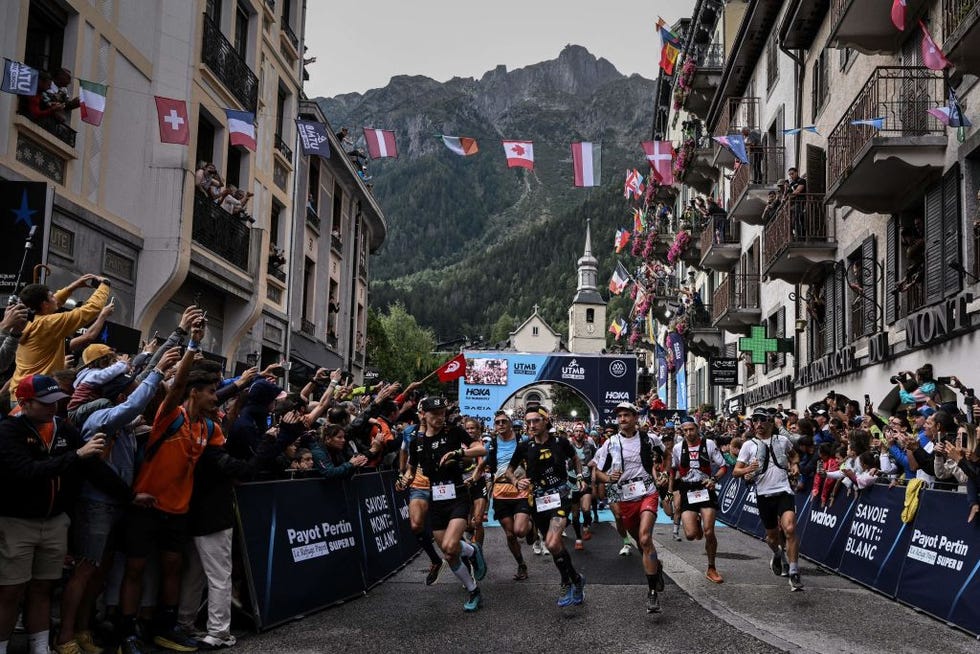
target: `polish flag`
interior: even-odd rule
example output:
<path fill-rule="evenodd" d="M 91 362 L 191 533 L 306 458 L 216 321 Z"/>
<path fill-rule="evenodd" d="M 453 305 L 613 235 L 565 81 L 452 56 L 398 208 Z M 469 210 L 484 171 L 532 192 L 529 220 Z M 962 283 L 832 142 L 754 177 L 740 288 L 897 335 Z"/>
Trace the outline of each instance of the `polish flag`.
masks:
<path fill-rule="evenodd" d="M 507 159 L 508 168 L 519 167 L 533 169 L 534 156 L 533 149 L 533 142 L 527 141 L 506 141 L 502 141 Z"/>
<path fill-rule="evenodd" d="M 599 145 L 588 142 L 577 142 L 571 144 L 575 187 L 594 187 L 600 184 L 601 153 Z"/>
<path fill-rule="evenodd" d="M 931 36 L 924 22 L 919 18 L 919 24 L 923 34 L 922 45 L 921 43 L 923 63 L 926 67 L 932 70 L 942 70 L 950 66 L 950 62 Z"/>
<path fill-rule="evenodd" d="M 157 110 L 160 136 L 161 142 L 185 145 L 189 145 L 190 135 L 187 108 L 184 100 L 154 96 Z"/>
<path fill-rule="evenodd" d="M 251 112 L 239 111 L 229 109 L 225 109 L 228 122 L 229 138 L 230 145 L 241 145 L 254 152 L 256 148 L 255 114 Z"/>
<path fill-rule="evenodd" d="M 649 163 L 654 172 L 654 177 L 662 185 L 672 185 L 674 181 L 672 166 L 674 151 L 671 143 L 667 141 L 644 141 L 642 145 Z"/>
<path fill-rule="evenodd" d="M 385 158 L 397 158 L 398 155 L 394 131 L 364 127 L 363 131 L 368 147 L 369 155 L 372 159 Z"/>

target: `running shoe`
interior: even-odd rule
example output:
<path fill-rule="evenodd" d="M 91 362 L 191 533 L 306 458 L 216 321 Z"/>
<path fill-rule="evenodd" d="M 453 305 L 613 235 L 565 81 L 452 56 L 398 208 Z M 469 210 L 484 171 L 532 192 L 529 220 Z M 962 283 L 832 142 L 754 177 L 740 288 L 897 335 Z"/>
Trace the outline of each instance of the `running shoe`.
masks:
<path fill-rule="evenodd" d="M 534 544 L 535 542 L 535 533 L 532 529 L 526 536 L 525 539 L 527 543 L 529 546 Z"/>
<path fill-rule="evenodd" d="M 518 566 L 517 573 L 513 576 L 513 580 L 518 581 L 522 581 L 528 579 L 528 573 L 526 564 L 519 564 Z"/>
<path fill-rule="evenodd" d="M 646 609 L 648 613 L 657 613 L 661 612 L 661 607 L 658 592 L 654 590 L 650 590 L 647 595 L 646 600 Z"/>
<path fill-rule="evenodd" d="M 482 547 L 479 543 L 475 542 L 471 544 L 475 551 L 472 558 L 474 563 L 474 579 L 477 581 L 484 579 L 487 573 L 487 566 Z"/>
<path fill-rule="evenodd" d="M 619 555 L 622 556 L 626 556 L 630 555 L 630 547 L 628 544 L 624 543 L 623 547 L 619 550 Z"/>
<path fill-rule="evenodd" d="M 661 560 L 655 579 L 654 584 L 654 590 L 659 593 L 660 592 L 664 592 L 665 588 L 664 571 L 663 564 Z"/>
<path fill-rule="evenodd" d="M 117 650 L 118 654 L 143 654 L 150 651 L 141 640 L 136 636 L 127 636 L 120 644 Z"/>
<path fill-rule="evenodd" d="M 673 535 L 673 539 L 678 542 L 682 541 L 682 538 L 679 532 L 679 529 L 674 529 L 672 535 Z"/>
<path fill-rule="evenodd" d="M 88 630 L 76 632 L 75 640 L 78 644 L 80 649 L 83 654 L 101 654 L 104 650 L 95 643 L 92 632 Z"/>
<path fill-rule="evenodd" d="M 583 536 L 582 540 L 587 541 L 591 539 L 592 537 L 591 528 L 589 527 L 584 527 L 583 532 Z"/>
<path fill-rule="evenodd" d="M 580 551 L 585 549 L 584 545 L 582 540 L 576 540 L 574 545 L 574 549 Z"/>
<path fill-rule="evenodd" d="M 801 577 L 799 573 L 789 575 L 789 583 L 791 590 L 795 592 L 804 590 L 804 586 L 802 582 Z"/>
<path fill-rule="evenodd" d="M 770 567 L 773 573 L 777 576 L 781 576 L 782 572 L 782 557 L 778 552 L 773 554 Z"/>
<path fill-rule="evenodd" d="M 199 640 L 202 649 L 207 650 L 214 650 L 232 647 L 237 643 L 237 639 L 231 634 L 218 635 L 208 634 Z"/>
<path fill-rule="evenodd" d="M 199 642 L 182 630 L 178 625 L 173 628 L 157 632 L 152 641 L 160 647 L 173 651 L 182 652 L 196 652 L 199 648 Z"/>
<path fill-rule="evenodd" d="M 714 583 L 719 584 L 723 583 L 723 578 L 714 567 L 709 567 L 707 570 L 705 575 L 708 580 Z"/>
<path fill-rule="evenodd" d="M 543 555 L 544 549 L 541 544 L 540 540 L 538 540 L 533 543 L 532 550 L 536 555 Z"/>
<path fill-rule="evenodd" d="M 572 586 L 563 584 L 561 587 L 560 595 L 557 601 L 557 606 L 562 608 L 572 605 L 574 599 Z"/>
<path fill-rule="evenodd" d="M 55 645 L 54 650 L 57 654 L 82 654 L 82 651 L 78 642 L 74 639 L 66 642 L 66 643 L 59 645 Z"/>
<path fill-rule="evenodd" d="M 443 564 L 442 559 L 437 563 L 431 564 L 425 580 L 425 585 L 428 586 L 435 584 L 439 577 Z"/>
<path fill-rule="evenodd" d="M 572 593 L 572 605 L 581 605 L 584 601 L 584 589 L 586 581 L 584 575 L 579 574 L 579 580 L 577 583 L 573 583 L 571 591 Z"/>
<path fill-rule="evenodd" d="M 783 559 L 781 561 L 781 577 L 789 577 L 789 564 L 787 560 Z"/>
<path fill-rule="evenodd" d="M 475 612 L 482 605 L 482 598 L 480 589 L 478 587 L 471 591 L 470 591 L 468 599 L 464 604 L 464 611 L 469 612 Z"/>

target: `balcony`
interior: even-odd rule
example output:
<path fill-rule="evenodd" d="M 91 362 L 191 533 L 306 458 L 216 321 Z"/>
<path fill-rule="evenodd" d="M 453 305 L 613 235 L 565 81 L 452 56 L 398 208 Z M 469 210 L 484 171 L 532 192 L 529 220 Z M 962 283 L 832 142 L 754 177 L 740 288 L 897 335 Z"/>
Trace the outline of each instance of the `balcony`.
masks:
<path fill-rule="evenodd" d="M 724 337 L 722 331 L 712 325 L 712 305 L 702 305 L 700 309 L 690 308 L 687 313 L 687 327 L 684 334 L 686 342 L 691 353 L 705 359 L 719 355 L 724 349 Z"/>
<path fill-rule="evenodd" d="M 281 268 L 270 268 L 268 272 L 273 277 L 283 283 L 286 283 L 287 279 L 287 273 Z"/>
<path fill-rule="evenodd" d="M 695 64 L 694 70 L 687 75 L 682 67 L 681 79 L 685 79 L 688 87 L 683 107 L 688 113 L 702 118 L 706 116 L 715 93 L 720 83 L 724 66 L 724 54 L 723 43 L 711 43 L 699 50 L 693 60 Z"/>
<path fill-rule="evenodd" d="M 728 275 L 715 291 L 712 304 L 712 326 L 733 333 L 747 334 L 751 325 L 758 325 L 761 318 L 760 301 L 760 279 L 758 275 L 749 275 L 740 273 Z"/>
<path fill-rule="evenodd" d="M 26 117 L 29 121 L 38 126 L 71 148 L 75 147 L 77 132 L 71 128 L 69 124 L 61 122 L 56 118 L 52 116 L 32 117 L 26 110 L 17 112 Z"/>
<path fill-rule="evenodd" d="M 276 133 L 274 136 L 274 148 L 281 153 L 283 157 L 292 163 L 292 150 L 286 143 L 280 134 Z"/>
<path fill-rule="evenodd" d="M 301 326 L 300 328 L 302 333 L 315 338 L 316 328 L 314 323 L 306 318 L 301 318 Z"/>
<path fill-rule="evenodd" d="M 740 223 L 726 219 L 719 219 L 720 224 L 703 230 L 700 237 L 701 245 L 700 249 L 701 255 L 699 267 L 720 272 L 729 272 L 737 262 L 741 254 Z"/>
<path fill-rule="evenodd" d="M 317 213 L 316 209 L 308 204 L 306 208 L 306 220 L 307 224 L 318 230 L 319 230 L 321 223 L 320 219 Z"/>
<path fill-rule="evenodd" d="M 250 248 L 250 229 L 240 221 L 200 194 L 195 193 L 192 232 L 192 240 L 226 260 L 238 268 L 247 272 Z"/>
<path fill-rule="evenodd" d="M 700 121 L 696 121 L 697 129 L 685 129 L 684 137 L 674 162 L 674 174 L 675 180 L 704 194 L 709 194 L 717 179 L 718 169 L 712 165 L 713 150 L 707 139 L 701 135 Z"/>
<path fill-rule="evenodd" d="M 919 67 L 878 67 L 828 137 L 827 200 L 868 213 L 893 213 L 903 210 L 921 197 L 921 189 L 940 177 L 944 163 L 947 141 L 946 128 L 926 110 L 946 105 L 942 73 Z M 885 118 L 881 130 L 869 125 L 852 125 L 853 120 L 865 120 L 879 117 Z"/>
<path fill-rule="evenodd" d="M 795 284 L 814 279 L 816 271 L 834 262 L 837 246 L 835 238 L 835 222 L 827 217 L 825 198 L 822 194 L 802 194 L 782 203 L 774 217 L 766 224 L 763 240 L 763 274 Z"/>
<path fill-rule="evenodd" d="M 760 117 L 760 102 L 758 97 L 738 97 L 734 98 L 728 98 L 727 107 L 721 115 L 712 136 L 724 136 L 740 133 L 743 128 L 758 130 Z M 715 142 L 712 164 L 717 167 L 733 167 L 735 158 L 730 150 Z"/>
<path fill-rule="evenodd" d="M 288 20 L 284 16 L 281 23 L 281 31 L 292 47 L 298 54 L 299 48 L 299 39 L 289 24 Z"/>
<path fill-rule="evenodd" d="M 732 201 L 729 213 L 730 218 L 754 225 L 763 225 L 763 211 L 767 202 L 769 192 L 774 191 L 778 181 L 784 178 L 785 151 L 783 147 L 759 147 L 748 151 L 749 163 L 740 165 L 732 177 L 731 192 Z"/>
<path fill-rule="evenodd" d="M 241 56 L 223 34 L 218 26 L 205 14 L 203 20 L 204 27 L 201 58 L 215 76 L 240 103 L 246 111 L 255 112 L 257 104 L 258 79 Z"/>
<path fill-rule="evenodd" d="M 894 0 L 832 0 L 830 16 L 831 32 L 828 42 L 835 48 L 851 48 L 865 54 L 895 53 L 901 49 L 901 45 L 912 31 L 918 28 L 915 18 L 924 10 L 929 0 L 908 0 L 906 8 L 906 28 L 904 32 L 899 32 L 891 21 L 890 12 Z"/>
<path fill-rule="evenodd" d="M 331 234 L 331 246 L 338 254 L 342 254 L 343 249 L 343 245 L 341 239 L 335 234 Z"/>
<path fill-rule="evenodd" d="M 943 0 L 943 20 L 942 33 L 945 39 L 943 49 L 956 68 L 957 73 L 980 75 L 980 0 Z"/>

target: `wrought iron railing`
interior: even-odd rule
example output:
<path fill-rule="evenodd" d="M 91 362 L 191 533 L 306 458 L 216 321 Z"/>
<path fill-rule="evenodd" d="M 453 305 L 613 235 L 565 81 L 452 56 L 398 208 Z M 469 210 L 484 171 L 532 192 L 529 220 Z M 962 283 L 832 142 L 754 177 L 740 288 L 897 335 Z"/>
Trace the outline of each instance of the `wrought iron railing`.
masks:
<path fill-rule="evenodd" d="M 947 40 L 959 31 L 963 26 L 976 21 L 980 15 L 980 0 L 943 0 L 943 9 L 942 14 L 943 18 L 942 27 L 942 32 L 943 38 Z"/>
<path fill-rule="evenodd" d="M 728 219 L 727 215 L 719 214 L 717 219 L 709 216 L 707 225 L 700 235 L 700 243 L 702 255 L 706 254 L 710 248 L 716 245 L 740 245 L 741 241 L 740 232 L 740 222 Z"/>
<path fill-rule="evenodd" d="M 716 321 L 726 313 L 733 311 L 759 308 L 760 288 L 760 276 L 737 273 L 728 275 L 715 291 L 712 303 L 712 322 Z"/>
<path fill-rule="evenodd" d="M 313 207 L 308 205 L 306 209 L 306 221 L 315 228 L 320 229 L 321 221 L 316 211 Z"/>
<path fill-rule="evenodd" d="M 688 326 L 689 329 L 713 329 L 712 320 L 713 313 L 711 304 L 703 304 L 696 306 L 692 303 L 686 308 L 685 315 L 687 316 Z"/>
<path fill-rule="evenodd" d="M 289 24 L 288 19 L 284 16 L 281 23 L 281 29 L 292 45 L 294 49 L 299 50 L 299 39 Z"/>
<path fill-rule="evenodd" d="M 277 268 L 269 268 L 269 274 L 273 277 L 284 283 L 287 281 L 287 275 L 286 271 L 281 268 L 275 267 Z"/>
<path fill-rule="evenodd" d="M 25 110 L 18 112 L 26 117 L 32 122 L 51 134 L 61 141 L 71 147 L 75 147 L 77 132 L 65 123 L 52 116 L 34 117 Z"/>
<path fill-rule="evenodd" d="M 785 151 L 783 147 L 754 147 L 746 146 L 746 153 L 749 160 L 749 164 L 741 164 L 731 180 L 731 196 L 736 203 L 751 183 L 773 186 L 783 178 Z"/>
<path fill-rule="evenodd" d="M 808 243 L 833 243 L 835 239 L 835 222 L 827 219 L 825 197 L 821 194 L 801 194 L 784 199 L 776 211 L 774 216 L 767 221 L 764 231 L 763 252 L 764 264 L 767 268 L 793 244 Z"/>
<path fill-rule="evenodd" d="M 192 233 L 192 239 L 242 270 L 247 272 L 250 247 L 250 229 L 239 220 L 202 195 L 195 194 Z"/>
<path fill-rule="evenodd" d="M 276 133 L 274 137 L 274 145 L 275 149 L 279 151 L 287 160 L 292 160 L 292 150 L 286 143 L 280 134 Z"/>
<path fill-rule="evenodd" d="M 251 112 L 256 112 L 258 88 L 258 79 L 246 62 L 224 35 L 219 26 L 205 14 L 202 19 L 204 24 L 202 48 L 202 60 L 216 76 L 241 103 L 244 109 Z"/>
<path fill-rule="evenodd" d="M 758 97 L 736 97 L 729 98 L 725 110 L 720 117 L 714 131 L 714 136 L 725 136 L 739 131 L 743 128 L 759 129 L 760 101 Z"/>
<path fill-rule="evenodd" d="M 828 178 L 831 184 L 837 183 L 849 174 L 856 156 L 867 143 L 876 137 L 905 137 L 946 134 L 944 125 L 926 110 L 945 105 L 943 74 L 939 71 L 933 71 L 923 67 L 877 67 L 828 138 Z M 885 119 L 880 128 L 867 124 L 852 125 L 854 120 L 870 120 L 877 118 Z"/>
<path fill-rule="evenodd" d="M 698 69 L 719 69 L 724 67 L 724 51 L 723 44 L 719 43 L 711 43 L 701 52 L 697 58 L 697 63 Z"/>
<path fill-rule="evenodd" d="M 343 248 L 342 240 L 336 234 L 331 234 L 331 247 L 338 252 L 342 252 Z"/>

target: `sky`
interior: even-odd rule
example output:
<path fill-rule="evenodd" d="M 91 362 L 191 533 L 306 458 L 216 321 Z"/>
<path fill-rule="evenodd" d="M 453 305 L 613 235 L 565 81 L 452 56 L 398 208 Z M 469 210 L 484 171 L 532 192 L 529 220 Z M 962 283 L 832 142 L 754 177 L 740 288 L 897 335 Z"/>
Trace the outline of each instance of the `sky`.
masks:
<path fill-rule="evenodd" d="M 329 96 L 384 87 L 394 75 L 424 75 L 443 82 L 453 77 L 477 77 L 503 63 L 509 70 L 556 58 L 566 44 L 582 45 L 596 56 L 606 58 L 623 74 L 637 73 L 651 79 L 657 76 L 660 42 L 654 27 L 659 15 L 670 24 L 683 15 L 690 15 L 695 0 L 651 0 L 622 3 L 599 0 L 495 0 L 483 4 L 468 0 L 382 0 L 342 3 L 313 0 L 307 1 L 306 56 L 318 59 L 307 68 L 311 77 L 304 87 L 307 97 Z"/>

